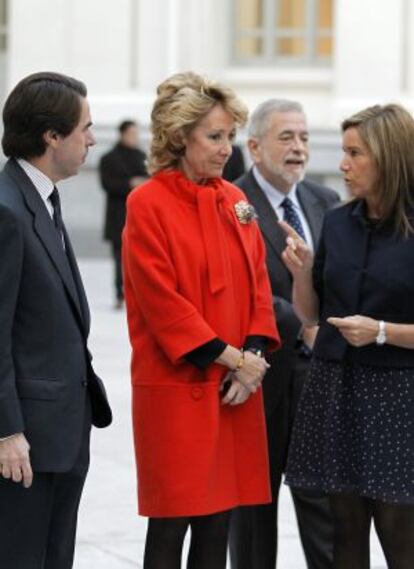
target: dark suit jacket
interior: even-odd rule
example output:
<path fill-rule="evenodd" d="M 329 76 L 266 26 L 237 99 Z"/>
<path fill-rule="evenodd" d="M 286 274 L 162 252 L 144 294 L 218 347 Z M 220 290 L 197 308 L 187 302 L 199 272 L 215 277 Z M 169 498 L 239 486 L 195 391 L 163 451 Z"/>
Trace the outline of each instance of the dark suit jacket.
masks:
<path fill-rule="evenodd" d="M 258 215 L 258 222 L 265 241 L 267 252 L 267 265 L 272 289 L 274 306 L 279 330 L 282 340 L 282 348 L 271 357 L 271 367 L 266 376 L 263 383 L 265 407 L 268 417 L 279 404 L 283 396 L 287 391 L 287 385 L 291 374 L 295 356 L 295 345 L 301 325 L 293 310 L 292 301 L 292 279 L 281 258 L 281 254 L 286 245 L 286 236 L 278 224 L 277 216 L 268 199 L 257 183 L 251 170 L 235 182 L 245 193 L 248 199 L 255 208 Z M 334 191 L 307 180 L 298 184 L 298 197 L 309 225 L 315 245 L 318 241 L 325 212 L 340 200 L 338 196 Z"/>
<path fill-rule="evenodd" d="M 237 145 L 232 145 L 232 153 L 230 157 L 224 167 L 222 174 L 222 178 L 228 181 L 232 182 L 238 178 L 245 174 L 246 168 L 242 149 Z"/>
<path fill-rule="evenodd" d="M 104 230 L 104 239 L 111 241 L 119 245 L 121 244 L 121 236 L 126 217 L 126 198 L 132 189 L 129 184 L 129 180 L 133 177 L 147 177 L 147 172 L 145 163 L 147 155 L 140 149 L 127 147 L 121 144 L 117 144 L 113 149 L 102 157 L 99 166 L 101 185 L 107 196 Z"/>
<path fill-rule="evenodd" d="M 65 235 L 66 253 L 63 248 L 61 239 L 39 194 L 17 162 L 10 159 L 0 175 L 0 424 L 0 437 L 23 431 L 31 447 L 31 461 L 35 471 L 63 472 L 69 470 L 75 461 L 80 447 L 87 389 L 91 396 L 93 422 L 98 426 L 107 426 L 111 421 L 111 413 L 102 383 L 93 370 L 87 344 L 90 323 L 89 310 L 80 275 L 67 234 Z"/>

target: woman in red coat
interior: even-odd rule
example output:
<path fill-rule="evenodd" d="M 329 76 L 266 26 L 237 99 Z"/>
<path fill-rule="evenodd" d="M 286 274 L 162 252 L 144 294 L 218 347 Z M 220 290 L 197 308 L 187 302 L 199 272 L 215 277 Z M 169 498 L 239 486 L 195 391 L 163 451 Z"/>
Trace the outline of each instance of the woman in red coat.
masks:
<path fill-rule="evenodd" d="M 145 569 L 178 569 L 181 565 L 181 550 L 185 533 L 190 526 L 192 535 L 187 568 L 225 568 L 227 531 L 230 510 L 237 506 L 270 502 L 265 426 L 260 385 L 268 365 L 263 356 L 264 350 L 276 348 L 279 342 L 271 301 L 271 295 L 265 265 L 265 251 L 253 210 L 240 190 L 220 177 L 230 153 L 237 126 L 245 123 L 248 113 L 232 91 L 191 73 L 174 75 L 160 85 L 152 113 L 152 143 L 149 162 L 150 180 L 129 196 L 123 242 L 126 305 L 132 350 L 133 423 L 138 477 L 139 514 L 149 517 L 144 564 Z"/>

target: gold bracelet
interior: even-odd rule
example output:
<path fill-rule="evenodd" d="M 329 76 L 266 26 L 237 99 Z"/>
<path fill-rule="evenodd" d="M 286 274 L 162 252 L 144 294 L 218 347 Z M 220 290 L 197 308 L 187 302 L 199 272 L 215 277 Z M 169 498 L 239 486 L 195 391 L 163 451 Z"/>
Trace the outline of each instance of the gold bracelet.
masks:
<path fill-rule="evenodd" d="M 245 357 L 244 350 L 242 347 L 240 357 L 235 368 L 231 370 L 234 373 L 236 373 L 240 371 L 244 365 L 245 361 Z"/>

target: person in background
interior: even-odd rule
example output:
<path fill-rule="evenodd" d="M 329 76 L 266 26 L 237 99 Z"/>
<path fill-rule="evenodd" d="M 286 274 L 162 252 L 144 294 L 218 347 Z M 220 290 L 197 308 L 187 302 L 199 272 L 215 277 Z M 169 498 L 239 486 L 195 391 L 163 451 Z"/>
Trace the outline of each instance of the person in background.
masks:
<path fill-rule="evenodd" d="M 21 80 L 8 96 L 3 109 L 2 151 L 9 159 L 0 175 L 0 503 L 0 567 L 7 569 L 71 569 L 73 562 L 78 508 L 89 464 L 89 443 L 91 423 L 101 428 L 110 424 L 112 416 L 103 385 L 93 369 L 87 345 L 90 323 L 88 303 L 69 237 L 62 219 L 57 182 L 77 174 L 95 140 L 91 129 L 92 125 L 85 84 L 75 79 L 58 73 L 44 72 L 31 75 Z"/>
<path fill-rule="evenodd" d="M 124 301 L 123 282 L 121 260 L 121 237 L 126 215 L 126 199 L 131 190 L 145 181 L 147 177 L 146 162 L 146 155 L 139 147 L 139 128 L 137 122 L 130 120 L 125 120 L 119 126 L 119 139 L 114 148 L 102 157 L 99 164 L 99 174 L 102 187 L 106 194 L 106 207 L 104 229 L 104 239 L 111 243 L 112 253 L 114 263 L 115 277 L 114 281 L 116 298 L 115 307 L 121 308 Z"/>
<path fill-rule="evenodd" d="M 342 173 L 353 200 L 327 214 L 315 258 L 305 240 L 290 225 L 282 224 L 288 236 L 283 258 L 293 277 L 293 298 L 296 311 L 305 326 L 319 325 L 311 366 L 296 417 L 287 465 L 287 482 L 294 487 L 324 491 L 329 493 L 335 526 L 334 569 L 368 569 L 370 565 L 370 528 L 373 520 L 389 569 L 408 569 L 414 567 L 414 306 L 414 163 L 412 154 L 414 145 L 414 121 L 410 113 L 398 104 L 370 106 L 342 122 L 343 150 Z"/>
<path fill-rule="evenodd" d="M 128 199 L 126 224 L 123 236 L 123 256 L 126 306 L 132 350 L 132 377 L 133 419 L 138 481 L 139 514 L 149 517 L 144 563 L 145 569 L 176 569 L 180 567 L 184 535 L 191 527 L 191 541 L 187 569 L 225 569 L 229 518 L 231 509 L 240 505 L 267 503 L 270 498 L 266 436 L 261 383 L 268 366 L 263 354 L 279 345 L 265 261 L 265 250 L 253 209 L 239 189 L 221 178 L 223 168 L 230 155 L 237 128 L 245 123 L 247 110 L 230 89 L 190 72 L 171 76 L 159 86 L 152 113 L 152 141 L 149 162 L 150 180 L 132 192 Z"/>
<path fill-rule="evenodd" d="M 274 305 L 282 341 L 282 348 L 268 359 L 271 364 L 263 383 L 263 390 L 266 414 L 273 498 L 271 504 L 240 508 L 232 513 L 230 539 L 231 569 L 275 569 L 277 554 L 277 510 L 279 490 L 286 461 L 292 422 L 309 365 L 316 328 L 302 326 L 292 306 L 292 279 L 281 258 L 285 245 L 285 235 L 277 220 L 289 220 L 303 235 L 311 249 L 318 243 L 324 213 L 338 202 L 338 194 L 304 177 L 309 157 L 309 135 L 306 117 L 300 103 L 289 100 L 269 99 L 258 106 L 252 114 L 248 130 L 248 146 L 253 163 L 251 170 L 235 182 L 244 192 L 258 214 L 258 222 L 266 244 L 267 256 L 266 260 L 272 288 Z M 332 568 L 333 528 L 328 499 L 323 492 L 291 488 L 302 544 L 309 569 L 328 569 Z"/>
<path fill-rule="evenodd" d="M 222 176 L 226 181 L 232 182 L 244 174 L 246 170 L 244 158 L 242 148 L 238 145 L 234 144 L 232 147 L 232 151 L 231 155 L 229 159 L 226 163 L 224 167 Z"/>

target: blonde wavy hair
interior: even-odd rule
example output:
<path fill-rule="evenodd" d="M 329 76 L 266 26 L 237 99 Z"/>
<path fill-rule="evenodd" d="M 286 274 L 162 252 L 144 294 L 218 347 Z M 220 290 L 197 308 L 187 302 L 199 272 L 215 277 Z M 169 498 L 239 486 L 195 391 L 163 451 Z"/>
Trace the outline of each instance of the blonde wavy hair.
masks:
<path fill-rule="evenodd" d="M 231 89 L 191 72 L 174 74 L 157 87 L 157 98 L 154 104 L 151 115 L 151 125 L 152 139 L 148 163 L 148 170 L 151 175 L 163 170 L 177 167 L 180 159 L 185 152 L 184 137 L 188 135 L 202 118 L 217 104 L 221 105 L 233 118 L 237 127 L 244 126 L 247 120 L 248 110 Z"/>

